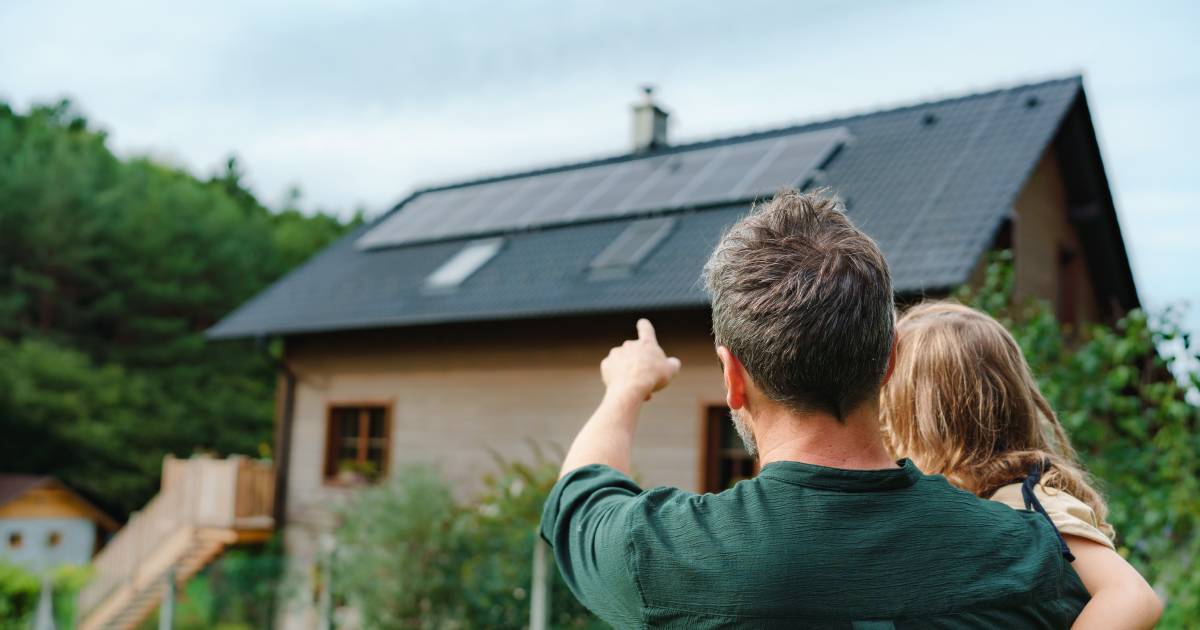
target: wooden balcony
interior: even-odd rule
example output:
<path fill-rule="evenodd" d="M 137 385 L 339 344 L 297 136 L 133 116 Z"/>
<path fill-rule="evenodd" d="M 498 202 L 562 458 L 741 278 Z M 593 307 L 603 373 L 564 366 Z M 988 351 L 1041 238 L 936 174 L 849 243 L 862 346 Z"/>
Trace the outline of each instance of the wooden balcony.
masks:
<path fill-rule="evenodd" d="M 93 560 L 93 578 L 80 593 L 77 606 L 80 630 L 105 628 L 132 629 L 156 608 L 160 601 L 166 577 L 172 570 L 180 586 L 231 545 L 266 540 L 273 531 L 273 505 L 274 473 L 270 464 L 237 457 L 218 459 L 199 457 L 180 459 L 168 456 L 164 461 L 160 492 L 140 511 L 133 514 L 127 523 Z"/>

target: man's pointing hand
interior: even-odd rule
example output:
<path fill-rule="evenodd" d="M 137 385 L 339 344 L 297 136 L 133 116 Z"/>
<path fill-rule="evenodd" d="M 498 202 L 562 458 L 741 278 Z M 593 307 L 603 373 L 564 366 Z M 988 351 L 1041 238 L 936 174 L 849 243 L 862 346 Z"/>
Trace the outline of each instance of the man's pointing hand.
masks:
<path fill-rule="evenodd" d="M 681 368 L 681 361 L 677 358 L 667 356 L 658 343 L 653 325 L 645 318 L 638 320 L 637 325 L 638 336 L 637 340 L 627 340 L 620 346 L 611 349 L 608 355 L 601 363 L 601 371 L 603 380 L 611 393 L 624 393 L 648 400 L 653 393 L 665 387 Z"/>

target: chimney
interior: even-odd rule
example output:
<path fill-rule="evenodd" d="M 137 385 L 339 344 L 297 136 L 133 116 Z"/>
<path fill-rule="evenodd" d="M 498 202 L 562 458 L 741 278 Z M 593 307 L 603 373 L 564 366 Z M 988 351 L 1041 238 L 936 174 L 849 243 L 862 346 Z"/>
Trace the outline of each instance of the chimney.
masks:
<path fill-rule="evenodd" d="M 656 104 L 653 97 L 654 86 L 650 85 L 642 86 L 643 97 L 642 101 L 633 107 L 633 153 L 642 153 L 667 146 L 667 120 L 669 114 Z"/>

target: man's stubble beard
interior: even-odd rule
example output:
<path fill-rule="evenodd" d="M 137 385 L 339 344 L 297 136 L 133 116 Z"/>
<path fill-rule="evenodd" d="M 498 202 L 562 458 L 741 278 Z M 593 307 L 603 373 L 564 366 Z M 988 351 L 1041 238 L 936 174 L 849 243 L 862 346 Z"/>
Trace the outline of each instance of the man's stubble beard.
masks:
<path fill-rule="evenodd" d="M 740 410 L 734 410 L 730 409 L 730 416 L 736 431 L 744 445 L 745 449 L 751 457 L 757 456 L 758 450 L 756 440 L 753 431 L 741 414 Z"/>

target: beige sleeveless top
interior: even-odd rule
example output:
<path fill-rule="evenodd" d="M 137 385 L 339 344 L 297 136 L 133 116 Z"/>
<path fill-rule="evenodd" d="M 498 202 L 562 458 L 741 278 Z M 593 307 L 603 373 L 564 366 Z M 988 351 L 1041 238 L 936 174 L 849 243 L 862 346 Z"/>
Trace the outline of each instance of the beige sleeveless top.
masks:
<path fill-rule="evenodd" d="M 1038 484 L 1035 489 L 1035 495 L 1061 534 L 1081 537 L 1114 549 L 1115 531 L 1110 524 L 1099 521 L 1091 507 L 1064 491 Z M 1020 483 L 1013 483 L 999 489 L 991 496 L 991 500 L 997 501 L 1016 509 L 1025 509 Z"/>

